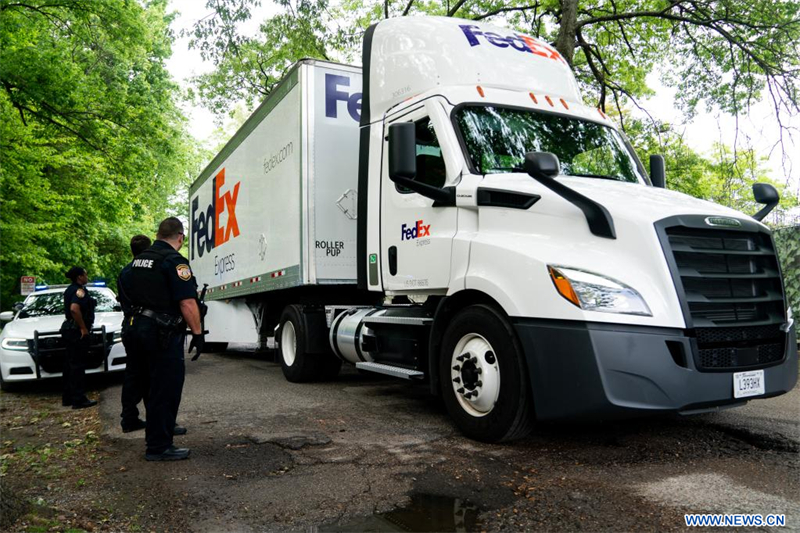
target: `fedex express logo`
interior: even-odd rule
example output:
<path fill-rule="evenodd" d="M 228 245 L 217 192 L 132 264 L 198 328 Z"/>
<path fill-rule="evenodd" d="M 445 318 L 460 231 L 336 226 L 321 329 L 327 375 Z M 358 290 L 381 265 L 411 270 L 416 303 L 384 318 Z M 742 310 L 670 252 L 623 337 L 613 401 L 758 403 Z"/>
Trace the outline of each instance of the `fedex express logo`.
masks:
<path fill-rule="evenodd" d="M 430 229 L 431 225 L 424 225 L 423 220 L 418 220 L 414 225 L 410 226 L 403 224 L 401 228 L 401 240 L 411 240 L 424 237 L 430 237 Z"/>
<path fill-rule="evenodd" d="M 199 257 L 214 248 L 223 244 L 232 238 L 238 237 L 240 233 L 236 215 L 236 206 L 241 182 L 236 182 L 232 189 L 221 195 L 221 190 L 225 182 L 225 169 L 223 168 L 212 180 L 213 195 L 210 203 L 205 210 L 198 213 L 199 198 L 193 198 L 191 210 L 193 246 L 191 252 L 191 259 L 194 259 L 196 249 Z M 224 227 L 220 225 L 221 216 L 224 211 L 227 215 L 227 221 Z"/>
<path fill-rule="evenodd" d="M 480 38 L 481 37 L 493 45 L 500 48 L 512 48 L 518 51 L 529 53 L 555 60 L 566 62 L 555 49 L 526 35 L 516 34 L 507 37 L 503 37 L 496 33 L 492 32 L 482 32 L 477 25 L 459 25 L 471 47 L 482 45 Z"/>

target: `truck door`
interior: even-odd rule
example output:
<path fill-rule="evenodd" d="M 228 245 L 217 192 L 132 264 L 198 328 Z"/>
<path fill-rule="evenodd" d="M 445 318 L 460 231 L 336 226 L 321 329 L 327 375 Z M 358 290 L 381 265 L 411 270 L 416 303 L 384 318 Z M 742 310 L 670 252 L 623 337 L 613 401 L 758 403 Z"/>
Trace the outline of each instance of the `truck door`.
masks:
<path fill-rule="evenodd" d="M 457 207 L 433 207 L 434 201 L 394 183 L 388 177 L 388 140 L 384 137 L 381 193 L 381 227 L 382 273 L 384 290 L 404 291 L 409 290 L 442 292 L 447 290 L 450 279 L 452 247 L 452 241 L 457 228 Z M 412 122 L 416 125 L 417 180 L 440 187 L 454 184 L 456 169 L 448 170 L 437 133 L 442 131 L 444 111 L 436 102 L 430 102 L 388 121 L 385 125 L 386 133 L 390 124 L 398 122 Z"/>

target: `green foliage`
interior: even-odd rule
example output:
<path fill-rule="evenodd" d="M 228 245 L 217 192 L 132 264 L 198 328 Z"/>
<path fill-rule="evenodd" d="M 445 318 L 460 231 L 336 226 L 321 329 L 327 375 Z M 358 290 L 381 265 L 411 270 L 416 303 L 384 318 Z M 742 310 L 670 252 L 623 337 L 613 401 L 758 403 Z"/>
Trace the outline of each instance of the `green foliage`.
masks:
<path fill-rule="evenodd" d="M 771 183 L 781 194 L 781 203 L 766 220 L 780 220 L 786 212 L 798 206 L 800 202 L 785 183 L 780 183 L 770 178 L 766 158 L 760 157 L 751 149 L 734 150 L 727 146 L 716 144 L 708 154 L 697 153 L 685 143 L 683 137 L 670 128 L 669 124 L 633 119 L 629 117 L 624 119 L 628 126 L 628 134 L 635 149 L 641 155 L 660 154 L 665 157 L 668 188 L 717 203 L 750 214 L 756 213 L 762 206 L 753 199 L 752 186 L 756 183 Z"/>
<path fill-rule="evenodd" d="M 25 3 L 0 3 L 0 144 L 3 154 L 0 182 L 2 192 L 0 278 L 0 298 L 5 309 L 19 298 L 19 276 L 32 275 L 51 284 L 66 282 L 63 272 L 76 263 L 88 268 L 90 278 L 103 277 L 113 282 L 120 268 L 129 260 L 129 238 L 136 233 L 153 234 L 157 221 L 168 213 L 183 212 L 185 200 L 176 195 L 192 179 L 198 162 L 195 148 L 186 132 L 186 122 L 176 104 L 180 91 L 170 78 L 164 63 L 172 51 L 165 0 L 142 3 L 123 0 L 87 0 L 79 2 L 50 2 L 41 0 Z"/>
<path fill-rule="evenodd" d="M 795 226 L 775 230 L 774 237 L 781 264 L 788 303 L 793 308 L 795 319 L 800 318 L 800 226 Z"/>
<path fill-rule="evenodd" d="M 284 0 L 278 2 L 286 11 L 263 22 L 257 38 L 247 39 L 235 34 L 235 24 L 249 17 L 249 5 L 258 3 L 245 0 L 235 0 L 228 2 L 221 0 L 211 0 L 208 5 L 216 10 L 216 16 L 196 26 L 192 34 L 192 45 L 197 47 L 205 58 L 212 60 L 218 66 L 213 72 L 198 76 L 195 81 L 199 97 L 207 107 L 216 113 L 231 112 L 238 101 L 243 101 L 251 108 L 266 97 L 293 64 L 300 58 L 331 59 L 327 53 L 329 47 L 341 49 L 354 42 L 332 33 L 326 23 L 329 19 L 325 0 L 303 0 L 294 4 Z"/>

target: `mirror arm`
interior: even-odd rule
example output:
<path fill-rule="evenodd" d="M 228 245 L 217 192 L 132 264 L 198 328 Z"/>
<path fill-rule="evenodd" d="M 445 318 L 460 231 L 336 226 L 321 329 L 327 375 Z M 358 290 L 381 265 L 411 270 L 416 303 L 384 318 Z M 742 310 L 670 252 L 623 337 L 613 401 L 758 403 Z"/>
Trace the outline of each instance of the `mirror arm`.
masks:
<path fill-rule="evenodd" d="M 777 206 L 779 202 L 771 202 L 767 204 L 762 209 L 752 216 L 755 220 L 761 221 Z"/>
<path fill-rule="evenodd" d="M 390 178 L 394 183 L 418 193 L 421 195 L 434 200 L 434 207 L 445 206 L 455 206 L 455 187 L 450 187 L 440 188 L 413 180 L 409 178 L 398 176 L 394 176 Z"/>
<path fill-rule="evenodd" d="M 611 239 L 616 239 L 616 236 L 613 218 L 604 206 L 592 200 L 552 178 L 546 177 L 540 177 L 530 174 L 534 179 L 555 193 L 579 208 L 584 214 L 591 232 L 595 235 Z"/>

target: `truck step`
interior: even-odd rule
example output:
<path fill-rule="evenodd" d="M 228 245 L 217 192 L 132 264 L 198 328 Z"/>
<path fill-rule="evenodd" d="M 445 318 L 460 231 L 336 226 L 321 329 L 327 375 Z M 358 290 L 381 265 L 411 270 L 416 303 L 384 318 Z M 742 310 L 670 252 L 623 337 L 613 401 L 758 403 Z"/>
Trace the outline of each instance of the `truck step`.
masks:
<path fill-rule="evenodd" d="M 372 362 L 359 362 L 355 365 L 357 369 L 378 373 L 408 380 L 424 378 L 424 373 L 420 371 L 384 364 Z"/>
<path fill-rule="evenodd" d="M 389 324 L 396 325 L 419 326 L 424 326 L 432 323 L 433 319 L 426 317 L 387 316 L 370 316 L 363 319 L 363 323 L 366 325 L 375 324 Z"/>

